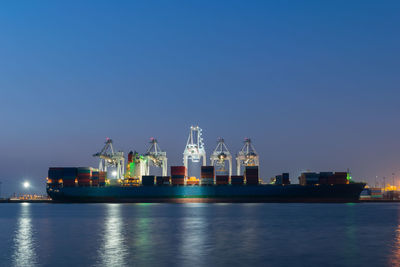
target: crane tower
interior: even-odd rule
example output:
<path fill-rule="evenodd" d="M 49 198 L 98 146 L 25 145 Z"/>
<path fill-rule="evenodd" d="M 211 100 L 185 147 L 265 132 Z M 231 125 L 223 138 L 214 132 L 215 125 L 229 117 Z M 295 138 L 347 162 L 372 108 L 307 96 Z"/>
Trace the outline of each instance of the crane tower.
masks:
<path fill-rule="evenodd" d="M 101 151 L 93 155 L 94 157 L 98 157 L 100 159 L 99 164 L 99 170 L 102 171 L 106 172 L 108 167 L 115 167 L 116 169 L 115 179 L 123 179 L 124 177 L 124 154 L 122 151 L 116 152 L 114 151 L 112 143 L 113 143 L 112 139 L 107 138 L 104 146 Z"/>
<path fill-rule="evenodd" d="M 259 156 L 256 151 L 253 145 L 252 144 L 251 139 L 247 138 L 245 138 L 244 145 L 240 151 L 239 152 L 236 158 L 237 162 L 237 175 L 241 175 L 241 167 L 244 166 L 259 166 Z"/>
<path fill-rule="evenodd" d="M 216 172 L 220 172 L 225 171 L 226 163 L 226 161 L 228 161 L 229 169 L 229 176 L 233 175 L 232 174 L 232 156 L 225 144 L 223 138 L 219 138 L 217 145 L 215 149 L 210 158 L 211 162 L 211 165 L 215 167 Z"/>
<path fill-rule="evenodd" d="M 155 138 L 151 138 L 150 146 L 147 151 L 145 155 L 146 159 L 145 164 L 145 175 L 149 175 L 150 171 L 150 165 L 157 167 L 162 169 L 162 176 L 167 176 L 167 159 L 166 152 L 161 150 L 160 146 L 159 146 L 157 141 Z"/>
<path fill-rule="evenodd" d="M 201 157 L 202 159 L 202 165 L 205 166 L 206 164 L 206 154 L 202 137 L 202 129 L 198 126 L 191 126 L 190 128 L 190 132 L 186 146 L 183 155 L 183 162 L 185 167 L 187 168 L 188 166 L 188 162 L 189 158 L 192 162 L 200 162 Z"/>

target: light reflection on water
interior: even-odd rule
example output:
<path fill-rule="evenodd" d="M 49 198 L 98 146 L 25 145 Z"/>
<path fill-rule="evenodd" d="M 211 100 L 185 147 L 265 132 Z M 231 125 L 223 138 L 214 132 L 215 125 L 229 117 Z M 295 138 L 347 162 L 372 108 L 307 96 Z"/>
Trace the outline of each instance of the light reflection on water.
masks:
<path fill-rule="evenodd" d="M 12 257 L 14 266 L 37 266 L 35 248 L 35 243 L 32 226 L 30 209 L 32 204 L 26 203 L 22 203 L 20 206 L 20 212 L 18 220 L 17 228 L 14 239 L 14 247 L 13 252 L 14 252 Z"/>
<path fill-rule="evenodd" d="M 0 206 L 0 266 L 157 266 L 308 266 L 400 266 L 400 203 L 372 203 L 351 205 L 339 204 L 159 204 L 155 205 L 115 204 L 78 205 L 6 204 Z"/>
<path fill-rule="evenodd" d="M 146 256 L 151 249 L 150 230 L 151 220 L 149 219 L 149 215 L 148 213 L 151 206 L 147 205 L 138 205 L 138 209 L 136 209 L 137 213 L 139 217 L 137 222 L 135 226 L 134 227 L 135 237 L 134 244 L 135 242 L 135 247 L 140 251 L 137 251 L 141 254 Z"/>
<path fill-rule="evenodd" d="M 121 212 L 121 204 L 107 204 L 106 209 L 106 218 L 104 228 L 103 242 L 103 246 L 100 251 L 101 265 L 104 266 L 125 266 L 125 263 L 127 251 L 125 246 L 124 237 L 123 232 L 122 234 L 123 226 Z"/>
<path fill-rule="evenodd" d="M 202 257 L 207 254 L 207 247 L 205 242 L 208 237 L 208 222 L 205 217 L 206 208 L 205 204 L 199 203 L 190 203 L 188 204 L 184 204 L 183 207 L 184 215 L 181 217 L 182 225 L 181 224 L 182 229 L 180 235 L 181 240 L 180 242 L 181 246 L 179 249 L 181 253 L 184 263 L 193 265 L 194 266 L 199 266 L 202 261 Z"/>
<path fill-rule="evenodd" d="M 392 266 L 400 266 L 400 213 L 398 216 L 398 222 L 397 227 L 395 231 L 395 238 L 391 257 L 389 257 L 389 261 Z"/>

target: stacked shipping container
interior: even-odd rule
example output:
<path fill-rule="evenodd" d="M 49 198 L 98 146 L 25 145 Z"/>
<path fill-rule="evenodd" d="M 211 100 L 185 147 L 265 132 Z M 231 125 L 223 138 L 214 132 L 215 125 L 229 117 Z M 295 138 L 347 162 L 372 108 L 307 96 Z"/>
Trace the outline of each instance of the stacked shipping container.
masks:
<path fill-rule="evenodd" d="M 229 184 L 229 175 L 216 175 L 216 185 L 225 185 Z"/>
<path fill-rule="evenodd" d="M 105 186 L 106 176 L 106 172 L 104 172 L 100 171 L 99 174 L 99 186 Z"/>
<path fill-rule="evenodd" d="M 212 185 L 214 184 L 214 180 L 215 174 L 214 166 L 201 166 L 201 170 L 200 183 L 202 185 Z"/>
<path fill-rule="evenodd" d="M 74 167 L 60 167 L 56 168 L 53 167 L 49 168 L 48 176 L 49 180 L 48 182 L 49 186 L 56 186 L 73 187 L 77 185 L 80 186 L 105 186 L 106 172 L 101 172 L 96 169 L 89 167 L 82 167 L 78 168 Z"/>
<path fill-rule="evenodd" d="M 258 166 L 246 166 L 244 171 L 244 175 L 246 182 L 246 184 L 251 185 L 258 185 L 259 183 L 259 179 Z"/>
<path fill-rule="evenodd" d="M 172 185 L 184 185 L 185 183 L 185 179 L 187 175 L 187 170 L 185 166 L 171 166 L 171 181 Z"/>
<path fill-rule="evenodd" d="M 289 173 L 282 173 L 282 183 L 283 185 L 287 185 L 291 183 L 290 182 Z"/>
<path fill-rule="evenodd" d="M 97 170 L 92 170 L 92 174 L 91 181 L 92 186 L 98 186 L 99 184 L 99 171 Z"/>
<path fill-rule="evenodd" d="M 163 185 L 170 185 L 171 183 L 171 177 L 169 176 L 162 176 Z"/>
<path fill-rule="evenodd" d="M 231 184 L 234 185 L 243 185 L 244 183 L 244 177 L 242 176 L 231 176 Z"/>
<path fill-rule="evenodd" d="M 147 186 L 154 186 L 155 182 L 155 176 L 142 176 L 142 185 Z"/>
<path fill-rule="evenodd" d="M 156 183 L 155 181 L 156 185 L 163 185 L 164 178 L 162 177 L 164 176 L 156 176 Z"/>
<path fill-rule="evenodd" d="M 77 176 L 78 186 L 90 186 L 91 184 L 92 168 L 90 167 L 79 167 L 77 170 Z"/>
<path fill-rule="evenodd" d="M 319 173 L 309 172 L 305 172 L 307 173 L 302 173 L 300 177 L 299 178 L 299 183 L 302 185 L 327 184 L 346 184 L 348 183 L 347 176 L 347 172 L 323 172 Z"/>
<path fill-rule="evenodd" d="M 370 188 L 370 192 L 371 198 L 381 198 L 383 197 L 382 190 L 381 188 Z"/>
<path fill-rule="evenodd" d="M 280 175 L 275 176 L 275 180 L 274 184 L 281 185 L 286 185 L 290 184 L 289 173 L 283 173 Z"/>
<path fill-rule="evenodd" d="M 68 187 L 75 186 L 77 177 L 77 168 L 72 168 L 68 167 L 64 168 L 60 167 L 55 167 L 57 168 L 51 167 L 53 168 L 49 168 L 48 174 L 49 182 L 53 185 L 60 186 L 61 184 L 66 187 Z"/>

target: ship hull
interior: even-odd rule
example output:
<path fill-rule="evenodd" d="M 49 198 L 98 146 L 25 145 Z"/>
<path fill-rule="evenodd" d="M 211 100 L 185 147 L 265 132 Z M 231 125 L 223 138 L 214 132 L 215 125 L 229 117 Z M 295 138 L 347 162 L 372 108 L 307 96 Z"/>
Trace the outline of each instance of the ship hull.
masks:
<path fill-rule="evenodd" d="M 148 186 L 126 187 L 115 186 L 97 187 L 72 187 L 54 188 L 48 187 L 47 191 L 49 195 L 54 201 L 59 202 L 116 203 L 194 203 L 249 203 L 272 202 L 330 202 L 339 203 L 358 202 L 360 194 L 366 184 L 362 183 L 351 183 L 353 184 L 323 185 L 316 186 L 314 185 L 247 185 L 239 186 L 229 185 L 207 186 Z"/>

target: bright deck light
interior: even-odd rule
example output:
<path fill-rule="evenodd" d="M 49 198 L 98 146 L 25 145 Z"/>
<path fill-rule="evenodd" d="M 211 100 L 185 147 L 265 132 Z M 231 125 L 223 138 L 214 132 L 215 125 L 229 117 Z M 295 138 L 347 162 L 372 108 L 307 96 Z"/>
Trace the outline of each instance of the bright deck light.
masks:
<path fill-rule="evenodd" d="M 30 187 L 30 183 L 26 181 L 23 183 L 23 187 L 25 188 L 29 188 Z"/>

